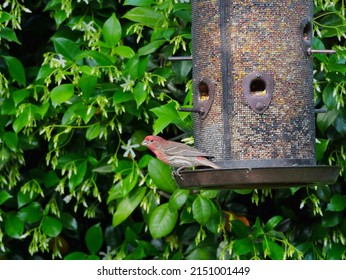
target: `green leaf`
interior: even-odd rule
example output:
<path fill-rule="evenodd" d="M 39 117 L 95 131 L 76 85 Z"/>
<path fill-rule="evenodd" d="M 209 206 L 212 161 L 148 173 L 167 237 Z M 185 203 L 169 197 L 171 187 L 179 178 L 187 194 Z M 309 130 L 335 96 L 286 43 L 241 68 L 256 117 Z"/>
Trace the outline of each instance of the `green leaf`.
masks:
<path fill-rule="evenodd" d="M 246 238 L 248 236 L 249 232 L 249 227 L 246 226 L 242 221 L 238 220 L 232 220 L 231 222 L 232 230 L 236 235 L 237 237 L 242 238 Z"/>
<path fill-rule="evenodd" d="M 89 257 L 88 256 L 86 253 L 82 252 L 74 252 L 72 253 L 71 253 L 64 257 L 64 260 L 85 260 Z"/>
<path fill-rule="evenodd" d="M 125 233 L 125 237 L 126 241 L 130 242 L 134 242 L 137 238 L 137 234 L 132 228 L 128 227 L 127 226 Z"/>
<path fill-rule="evenodd" d="M 69 107 L 64 113 L 64 114 L 61 120 L 61 124 L 66 125 L 73 123 L 77 118 L 82 116 L 82 114 L 84 114 L 86 110 L 86 106 L 81 102 L 78 102 Z"/>
<path fill-rule="evenodd" d="M 346 73 L 346 66 L 345 64 L 337 63 L 328 63 L 327 67 L 329 71 L 332 71 L 344 74 Z"/>
<path fill-rule="evenodd" d="M 92 76 L 84 73 L 83 74 L 79 81 L 79 85 L 81 89 L 82 93 L 82 95 L 85 99 L 89 99 L 90 97 L 94 95 L 95 90 L 97 83 L 98 78 L 96 76 Z"/>
<path fill-rule="evenodd" d="M 212 213 L 212 208 L 211 201 L 208 199 L 201 196 L 198 196 L 194 201 L 192 205 L 192 209 L 193 215 L 196 220 L 199 224 L 204 225 L 210 220 Z"/>
<path fill-rule="evenodd" d="M 183 130 L 188 130 L 186 124 L 182 119 L 179 113 L 177 108 L 179 104 L 175 102 L 170 102 L 162 106 L 151 109 L 151 111 L 155 113 L 155 114 L 158 118 L 155 120 L 154 125 L 154 134 L 156 135 L 163 131 L 167 126 L 171 124 L 175 124 Z"/>
<path fill-rule="evenodd" d="M 190 253 L 186 257 L 187 260 L 195 260 L 193 261 L 202 260 L 210 260 L 213 253 L 209 251 L 212 251 L 213 250 L 209 247 L 197 247 Z"/>
<path fill-rule="evenodd" d="M 29 120 L 29 114 L 27 110 L 24 110 L 15 120 L 13 123 L 13 130 L 17 133 L 19 132 L 28 124 Z"/>
<path fill-rule="evenodd" d="M 240 256 L 245 255 L 249 253 L 253 250 L 254 246 L 253 241 L 249 238 L 245 238 L 241 239 L 236 239 L 233 244 L 233 252 L 234 256 Z"/>
<path fill-rule="evenodd" d="M 318 199 L 319 198 L 326 202 L 329 202 L 331 197 L 331 190 L 329 186 L 327 185 L 323 186 L 319 186 L 316 190 L 316 194 L 318 195 Z"/>
<path fill-rule="evenodd" d="M 336 98 L 333 95 L 334 88 L 333 84 L 330 83 L 325 86 L 325 87 L 322 94 L 324 104 L 326 105 L 329 110 L 331 110 L 335 108 L 337 104 Z"/>
<path fill-rule="evenodd" d="M 100 225 L 100 223 L 98 223 L 89 228 L 86 233 L 85 239 L 86 245 L 88 249 L 91 254 L 97 254 L 101 248 L 103 244 L 104 239 L 103 238 L 102 229 Z"/>
<path fill-rule="evenodd" d="M 95 112 L 98 110 L 94 107 L 87 107 L 83 104 L 84 107 L 77 110 L 76 109 L 76 113 L 80 115 L 82 117 L 85 124 L 89 123 L 89 121 L 95 116 Z"/>
<path fill-rule="evenodd" d="M 21 90 L 14 91 L 12 95 L 14 101 L 16 106 L 22 102 L 23 100 L 30 96 L 30 91 L 26 89 L 19 89 Z"/>
<path fill-rule="evenodd" d="M 87 170 L 87 162 L 88 161 L 84 160 L 82 162 L 77 165 L 76 164 L 76 168 L 77 172 L 72 174 L 69 180 L 69 183 L 68 183 L 70 190 L 74 190 L 74 188 L 80 184 L 83 180 Z"/>
<path fill-rule="evenodd" d="M 96 124 L 89 127 L 86 132 L 86 138 L 89 142 L 90 141 L 99 136 L 101 132 L 101 127 L 100 123 L 96 123 Z"/>
<path fill-rule="evenodd" d="M 270 239 L 266 238 L 266 239 L 262 241 L 262 247 L 264 252 L 273 260 L 283 260 L 284 254 L 284 249 L 279 245 Z"/>
<path fill-rule="evenodd" d="M 135 100 L 137 105 L 137 109 L 139 108 L 141 104 L 145 101 L 148 95 L 148 93 L 145 87 L 144 83 L 140 82 L 138 82 L 135 87 L 133 92 Z"/>
<path fill-rule="evenodd" d="M 202 197 L 211 199 L 216 198 L 219 192 L 218 190 L 202 190 L 200 193 L 200 194 Z"/>
<path fill-rule="evenodd" d="M 113 13 L 110 18 L 108 18 L 105 22 L 103 26 L 102 33 L 104 38 L 107 45 L 111 47 L 117 45 L 121 37 L 122 33 L 122 29 L 121 25 L 119 21 L 116 17 L 114 13 Z"/>
<path fill-rule="evenodd" d="M 174 10 L 174 15 L 182 20 L 186 21 L 187 22 L 191 22 L 192 20 L 192 16 L 191 7 L 190 3 L 179 3 L 175 5 Z M 188 33 L 190 34 L 186 34 L 186 37 L 190 36 L 192 34 Z"/>
<path fill-rule="evenodd" d="M 317 119 L 316 117 L 317 125 L 318 127 L 321 132 L 324 133 L 336 119 L 338 116 L 338 110 L 334 109 L 334 110 L 326 112 L 327 113 L 321 113 L 317 114 Z"/>
<path fill-rule="evenodd" d="M 343 216 L 343 212 L 325 212 L 322 218 L 322 226 L 325 227 L 333 227 L 341 223 Z"/>
<path fill-rule="evenodd" d="M 172 67 L 176 75 L 176 79 L 178 83 L 183 83 L 187 78 L 192 68 L 192 62 L 190 61 L 177 61 L 172 64 Z"/>
<path fill-rule="evenodd" d="M 98 173 L 102 174 L 114 172 L 114 168 L 113 165 L 109 164 L 101 164 L 103 165 L 98 165 L 98 166 L 92 169 L 92 171 Z"/>
<path fill-rule="evenodd" d="M 62 230 L 62 226 L 63 228 L 61 221 L 56 218 L 47 216 L 44 220 L 42 224 L 42 231 L 47 235 L 51 237 L 55 237 L 59 235 Z"/>
<path fill-rule="evenodd" d="M 31 198 L 31 196 L 29 192 L 24 193 L 20 191 L 17 194 L 17 196 L 18 208 L 22 208 L 21 207 L 35 199 L 38 195 L 36 192 Z"/>
<path fill-rule="evenodd" d="M 76 232 L 78 228 L 78 224 L 77 221 L 70 213 L 66 212 L 62 212 L 61 215 L 61 221 L 63 225 L 63 227 L 72 231 L 74 231 Z"/>
<path fill-rule="evenodd" d="M 340 194 L 334 194 L 331 199 L 327 206 L 326 210 L 329 211 L 338 212 L 343 211 L 346 207 L 346 197 Z"/>
<path fill-rule="evenodd" d="M 76 55 L 76 59 L 81 59 L 85 58 L 89 63 L 90 64 L 102 66 L 113 66 L 115 62 L 115 58 L 111 57 L 97 51 L 84 51 L 77 56 Z M 87 73 L 90 74 L 92 73 Z"/>
<path fill-rule="evenodd" d="M 275 216 L 273 217 L 269 220 L 268 221 L 265 226 L 264 230 L 267 231 L 273 230 L 283 219 L 281 216 Z"/>
<path fill-rule="evenodd" d="M 74 96 L 74 86 L 71 84 L 64 84 L 62 85 L 56 86 L 51 92 L 51 99 L 54 107 L 55 107 L 60 104 L 67 101 Z"/>
<path fill-rule="evenodd" d="M 149 225 L 149 230 L 153 238 L 160 238 L 165 236 L 169 234 L 174 228 L 178 219 L 178 212 L 175 210 L 171 210 L 168 203 L 166 203 L 159 206 L 154 210 L 150 216 Z"/>
<path fill-rule="evenodd" d="M 185 203 L 186 202 L 190 192 L 189 190 L 176 189 L 172 195 L 169 200 L 169 206 L 171 210 L 177 210 L 181 208 Z"/>
<path fill-rule="evenodd" d="M 52 11 L 59 10 L 61 9 L 61 0 L 50 0 L 52 1 L 48 1 L 47 5 L 45 6 L 43 11 L 54 10 Z"/>
<path fill-rule="evenodd" d="M 7 201 L 8 199 L 12 197 L 12 195 L 10 195 L 7 191 L 3 190 L 1 191 L 0 192 L 0 205 L 1 205 Z"/>
<path fill-rule="evenodd" d="M 64 10 L 59 10 L 59 9 L 54 12 L 54 19 L 56 23 L 57 27 L 58 27 L 66 20 L 68 16 L 66 11 Z"/>
<path fill-rule="evenodd" d="M 132 80 L 136 80 L 134 79 L 138 78 L 138 70 L 139 56 L 137 55 L 135 55 L 126 62 L 125 67 L 123 71 L 124 78 L 125 77 L 130 76 Z"/>
<path fill-rule="evenodd" d="M 41 66 L 38 73 L 36 77 L 36 81 L 38 81 L 42 79 L 42 80 L 46 78 L 54 72 L 56 70 L 53 68 L 49 67 L 49 65 L 45 65 Z"/>
<path fill-rule="evenodd" d="M 0 29 L 0 38 L 3 38 L 7 40 L 7 41 L 14 42 L 21 45 L 21 44 L 16 35 L 15 31 L 7 27 Z"/>
<path fill-rule="evenodd" d="M 345 245 L 344 245 L 340 243 L 334 243 L 330 244 L 330 247 L 327 253 L 327 258 L 325 259 L 332 260 L 336 260 L 338 261 L 343 259 L 343 255 L 344 255 L 346 250 Z"/>
<path fill-rule="evenodd" d="M 321 160 L 324 156 L 324 154 L 327 149 L 329 142 L 329 140 L 325 139 L 316 139 L 316 160 Z"/>
<path fill-rule="evenodd" d="M 334 126 L 338 133 L 342 136 L 346 135 L 346 111 L 342 110 L 340 110 L 340 114 L 337 118 L 335 122 Z"/>
<path fill-rule="evenodd" d="M 45 186 L 45 187 L 50 188 L 57 185 L 60 181 L 60 180 L 55 171 L 51 170 L 45 174 L 43 178 L 43 182 Z"/>
<path fill-rule="evenodd" d="M 325 48 L 325 47 L 322 41 L 316 37 L 313 37 L 312 45 L 312 49 L 320 50 L 324 50 Z M 314 54 L 314 60 L 315 58 L 317 59 L 325 64 L 328 64 L 328 57 L 324 54 Z"/>
<path fill-rule="evenodd" d="M 109 196 L 107 201 L 109 202 L 115 199 L 122 198 L 128 195 L 128 194 L 136 185 L 138 181 L 138 176 L 137 172 L 135 172 L 127 175 L 124 180 L 119 181 L 116 185 L 109 190 Z"/>
<path fill-rule="evenodd" d="M 12 132 L 5 132 L 3 138 L 4 143 L 13 151 L 16 151 L 18 144 L 18 138 L 16 133 Z"/>
<path fill-rule="evenodd" d="M 35 117 L 38 119 L 43 119 L 43 118 L 47 112 L 50 106 L 50 103 L 48 102 L 43 102 L 41 106 L 37 106 L 33 105 L 31 106 L 32 110 L 35 114 Z"/>
<path fill-rule="evenodd" d="M 127 102 L 134 99 L 134 96 L 128 92 L 118 91 L 116 91 L 113 96 L 113 100 L 115 104 L 120 104 L 126 102 Z"/>
<path fill-rule="evenodd" d="M 124 6 L 129 5 L 141 7 L 139 6 L 150 6 L 150 5 L 155 3 L 154 0 L 125 0 L 124 5 Z"/>
<path fill-rule="evenodd" d="M 167 41 L 165 40 L 158 40 L 153 42 L 152 42 L 142 47 L 138 50 L 138 55 L 141 56 L 147 55 L 153 53 L 159 48 Z"/>
<path fill-rule="evenodd" d="M 4 11 L 0 11 L 0 23 L 3 23 L 12 19 L 15 18 L 14 16 Z"/>
<path fill-rule="evenodd" d="M 140 57 L 138 62 L 137 69 L 137 78 L 140 79 L 142 78 L 144 74 L 147 70 L 149 61 L 149 56 L 143 56 L 141 57 Z"/>
<path fill-rule="evenodd" d="M 313 243 L 311 242 L 303 242 L 305 243 L 301 243 L 295 246 L 297 250 L 301 251 L 304 255 L 305 254 L 313 247 Z"/>
<path fill-rule="evenodd" d="M 21 62 L 17 58 L 9 56 L 3 56 L 5 60 L 9 70 L 11 76 L 14 80 L 18 82 L 19 85 L 24 86 L 26 85 L 26 80 L 25 71 L 23 66 Z"/>
<path fill-rule="evenodd" d="M 62 55 L 64 55 L 62 56 L 70 60 L 74 61 L 76 58 L 81 52 L 78 45 L 74 42 L 68 39 L 61 37 L 62 38 L 56 37 L 52 39 L 56 52 Z"/>
<path fill-rule="evenodd" d="M 37 202 L 31 202 L 31 203 L 27 205 L 19 210 L 17 215 L 23 222 L 34 223 L 42 219 L 43 215 L 43 210 L 42 212 L 41 205 Z"/>
<path fill-rule="evenodd" d="M 100 260 L 100 257 L 96 255 L 89 255 L 87 258 L 87 260 Z"/>
<path fill-rule="evenodd" d="M 341 32 L 341 36 L 345 33 L 346 29 L 344 17 L 338 16 L 334 14 L 330 14 L 322 17 L 321 21 L 320 19 L 320 24 L 325 27 L 321 29 L 321 33 L 323 37 L 335 37 L 339 35 L 340 36 L 339 32 Z M 337 28 L 332 28 L 334 27 L 339 27 Z"/>
<path fill-rule="evenodd" d="M 195 223 L 196 222 L 190 209 L 190 207 L 184 207 L 181 209 L 180 220 L 180 225 L 189 224 Z M 195 235 L 195 230 L 193 234 Z"/>
<path fill-rule="evenodd" d="M 115 54 L 116 54 L 122 57 L 127 58 L 132 58 L 135 54 L 135 53 L 132 48 L 131 48 L 127 46 L 119 46 L 115 48 L 114 49 Z"/>
<path fill-rule="evenodd" d="M 144 25 L 152 28 L 157 27 L 163 27 L 166 21 L 164 15 L 160 12 L 148 7 L 136 7 L 127 12 L 123 17 L 134 22 L 140 23 Z"/>
<path fill-rule="evenodd" d="M 2 102 L 1 114 L 4 115 L 15 115 L 16 113 L 16 107 L 14 102 L 13 99 L 5 99 L 4 101 L 0 101 Z"/>
<path fill-rule="evenodd" d="M 23 233 L 24 229 L 24 222 L 19 219 L 14 213 L 10 213 L 5 216 L 4 226 L 5 232 L 7 235 L 16 239 L 20 239 Z"/>
<path fill-rule="evenodd" d="M 154 158 L 151 155 L 147 154 L 145 155 L 140 159 L 138 163 L 138 167 L 142 169 L 143 168 L 147 167 L 149 164 L 149 162 Z"/>
<path fill-rule="evenodd" d="M 120 224 L 125 220 L 127 219 L 140 203 L 144 197 L 146 192 L 146 188 L 138 188 L 131 191 L 128 196 L 121 200 L 118 205 L 116 211 L 113 216 L 113 220 L 112 224 L 114 228 L 115 227 Z"/>
<path fill-rule="evenodd" d="M 136 148 L 133 149 L 140 151 L 145 151 L 147 148 L 141 145 L 141 144 L 146 136 L 147 136 L 147 132 L 146 132 L 142 130 L 136 130 L 131 137 L 131 144 L 137 144 L 140 146 Z M 143 164 L 143 160 L 145 160 L 146 155 L 144 155 L 140 160 Z M 142 167 L 138 166 L 141 168 L 143 168 L 143 165 Z M 149 163 L 149 161 L 146 162 Z"/>
<path fill-rule="evenodd" d="M 159 160 L 155 158 L 149 162 L 148 168 L 148 172 L 154 183 L 157 187 L 159 189 L 163 191 L 168 193 L 172 193 L 177 189 L 177 185 L 171 174 L 171 169 L 170 167 Z"/>
<path fill-rule="evenodd" d="M 82 154 L 70 152 L 70 153 L 60 156 L 58 162 L 58 166 L 59 168 L 63 168 L 69 166 L 72 162 L 76 162 L 82 160 L 86 159 L 85 158 Z"/>
<path fill-rule="evenodd" d="M 217 235 L 219 234 L 219 227 L 222 219 L 220 209 L 217 208 L 215 204 L 211 201 L 210 200 L 211 210 L 211 216 L 209 220 L 206 224 L 207 229 L 214 234 Z"/>

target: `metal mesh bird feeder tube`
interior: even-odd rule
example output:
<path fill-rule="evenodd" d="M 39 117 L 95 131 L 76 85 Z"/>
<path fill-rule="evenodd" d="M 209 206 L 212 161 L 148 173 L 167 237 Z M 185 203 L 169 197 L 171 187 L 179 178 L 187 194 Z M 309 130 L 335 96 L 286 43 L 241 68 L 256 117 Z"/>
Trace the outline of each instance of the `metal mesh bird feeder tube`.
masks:
<path fill-rule="evenodd" d="M 196 148 L 213 156 L 213 161 L 223 168 L 218 170 L 202 169 L 181 172 L 181 177 L 175 177 L 179 185 L 184 188 L 199 188 L 203 189 L 281 187 L 335 182 L 339 171 L 338 167 L 316 165 L 315 154 L 315 116 L 313 87 L 312 40 L 312 28 L 313 2 L 306 0 L 236 0 L 232 1 L 216 0 L 192 0 L 192 34 L 193 56 L 180 59 L 192 59 L 193 67 L 193 79 L 194 107 L 188 110 L 194 112 L 194 135 Z"/>

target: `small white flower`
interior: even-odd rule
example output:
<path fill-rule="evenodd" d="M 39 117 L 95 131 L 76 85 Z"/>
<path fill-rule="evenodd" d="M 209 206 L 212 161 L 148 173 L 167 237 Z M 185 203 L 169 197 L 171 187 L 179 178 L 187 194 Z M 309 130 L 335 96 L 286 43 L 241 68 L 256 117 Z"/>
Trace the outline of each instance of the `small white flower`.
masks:
<path fill-rule="evenodd" d="M 141 145 L 137 144 L 131 144 L 131 139 L 129 139 L 126 145 L 122 145 L 121 148 L 125 151 L 123 155 L 124 157 L 128 157 L 130 153 L 132 159 L 133 158 L 136 156 L 136 155 L 134 151 L 133 152 L 133 148 L 137 148 Z"/>
<path fill-rule="evenodd" d="M 131 91 L 131 92 L 133 91 L 133 87 L 135 84 L 136 83 L 132 80 L 131 79 L 131 78 L 128 74 L 128 76 L 123 78 L 124 82 L 124 83 L 120 85 L 122 87 L 124 92 L 127 91 Z"/>
<path fill-rule="evenodd" d="M 64 58 L 63 55 L 59 54 L 58 53 L 58 58 L 52 58 L 50 65 L 51 68 L 58 67 L 62 67 L 63 69 L 66 65 L 66 61 L 67 62 Z"/>
<path fill-rule="evenodd" d="M 303 199 L 299 207 L 301 210 L 305 205 L 306 201 L 304 200 Z"/>
<path fill-rule="evenodd" d="M 64 197 L 63 200 L 67 205 L 70 201 L 71 201 L 72 197 L 71 195 L 68 195 Z"/>
<path fill-rule="evenodd" d="M 82 26 L 81 31 L 87 31 L 96 32 L 96 30 L 93 26 L 93 23 L 95 22 L 91 21 L 88 23 L 87 23 L 83 21 L 83 28 Z"/>

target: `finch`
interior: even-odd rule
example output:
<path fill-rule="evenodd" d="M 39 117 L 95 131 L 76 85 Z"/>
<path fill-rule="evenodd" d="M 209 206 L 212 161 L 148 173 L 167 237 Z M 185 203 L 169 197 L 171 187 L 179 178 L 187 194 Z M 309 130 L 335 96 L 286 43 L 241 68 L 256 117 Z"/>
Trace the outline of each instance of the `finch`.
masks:
<path fill-rule="evenodd" d="M 179 171 L 185 168 L 199 166 L 206 166 L 211 167 L 215 169 L 220 169 L 221 167 L 210 161 L 206 158 L 211 156 L 185 144 L 166 140 L 158 136 L 147 136 L 141 144 L 147 147 L 156 155 L 158 159 L 167 164 L 178 169 L 176 170 L 176 174 L 180 176 Z"/>

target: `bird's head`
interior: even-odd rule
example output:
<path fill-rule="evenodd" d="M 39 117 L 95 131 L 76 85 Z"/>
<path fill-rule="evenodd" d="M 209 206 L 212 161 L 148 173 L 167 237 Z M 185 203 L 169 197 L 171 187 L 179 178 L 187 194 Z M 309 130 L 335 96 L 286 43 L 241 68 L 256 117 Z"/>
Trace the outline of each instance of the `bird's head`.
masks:
<path fill-rule="evenodd" d="M 162 144 L 165 140 L 162 138 L 158 136 L 148 135 L 150 136 L 145 137 L 145 138 L 141 144 L 142 145 L 148 147 L 149 149 L 156 148 Z"/>

